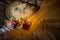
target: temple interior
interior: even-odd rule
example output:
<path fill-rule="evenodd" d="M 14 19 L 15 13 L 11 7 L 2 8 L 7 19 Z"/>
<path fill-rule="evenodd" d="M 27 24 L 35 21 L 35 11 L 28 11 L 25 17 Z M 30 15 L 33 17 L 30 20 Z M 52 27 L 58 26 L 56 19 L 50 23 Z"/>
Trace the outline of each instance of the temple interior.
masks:
<path fill-rule="evenodd" d="M 0 40 L 60 40 L 60 0 L 0 0 Z"/>

